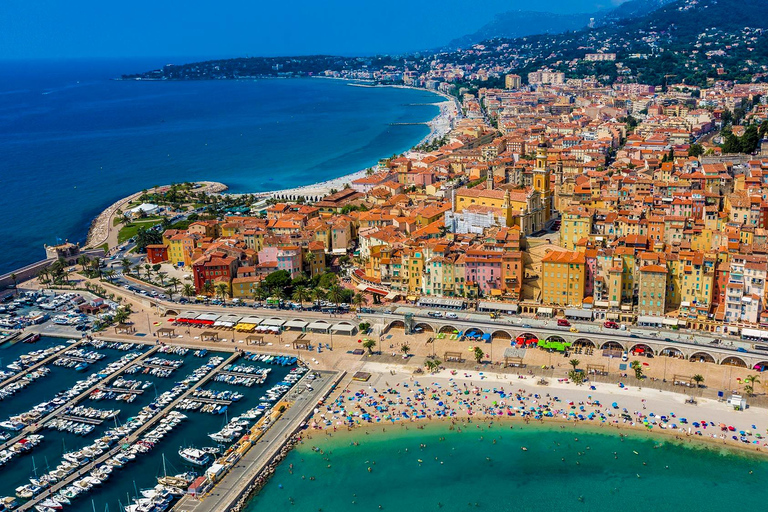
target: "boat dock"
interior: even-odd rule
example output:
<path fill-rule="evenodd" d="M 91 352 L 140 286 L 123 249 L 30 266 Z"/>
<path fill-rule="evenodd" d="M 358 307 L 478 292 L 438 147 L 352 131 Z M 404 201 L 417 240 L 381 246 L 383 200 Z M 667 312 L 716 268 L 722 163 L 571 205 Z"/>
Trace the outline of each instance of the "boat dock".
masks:
<path fill-rule="evenodd" d="M 207 404 L 222 405 L 230 405 L 234 402 L 231 400 L 227 400 L 217 399 L 198 397 L 190 397 L 191 400 Z"/>
<path fill-rule="evenodd" d="M 76 343 L 71 345 L 67 345 L 61 350 L 51 355 L 29 367 L 19 372 L 12 376 L 8 377 L 0 382 L 0 388 L 22 377 L 28 373 L 37 369 L 45 365 L 62 356 L 67 351 L 78 347 L 84 343 L 81 340 Z"/>
<path fill-rule="evenodd" d="M 236 377 L 257 378 L 262 378 L 266 379 L 266 377 L 260 374 L 256 373 L 235 372 L 231 371 L 222 371 L 218 373 L 220 375 Z"/>
<path fill-rule="evenodd" d="M 47 491 L 36 496 L 17 508 L 19 512 L 35 509 L 35 505 L 47 498 L 49 494 L 54 494 L 62 488 L 70 485 L 84 474 L 88 473 L 121 451 L 121 446 L 125 444 L 131 444 L 141 438 L 142 434 L 152 428 L 173 409 L 182 400 L 189 398 L 194 391 L 207 383 L 225 366 L 234 362 L 241 354 L 234 353 L 199 381 L 165 407 L 149 421 L 140 427 L 115 446 L 96 459 L 87 464 L 74 473 L 50 487 Z M 145 356 L 155 352 L 158 347 L 153 347 Z"/>
<path fill-rule="evenodd" d="M 65 415 L 58 417 L 63 420 L 72 421 L 94 425 L 100 425 L 105 421 L 101 419 L 82 417 L 79 416 Z"/>
<path fill-rule="evenodd" d="M 143 394 L 145 390 L 143 389 L 137 389 L 123 388 L 117 387 L 119 388 L 109 387 L 103 387 L 98 390 L 105 392 L 111 392 L 127 394 Z"/>
<path fill-rule="evenodd" d="M 166 369 L 171 370 L 175 370 L 179 369 L 182 365 L 176 366 L 164 365 L 160 365 L 149 363 L 142 363 L 141 366 L 145 368 L 155 369 L 166 370 Z"/>
<path fill-rule="evenodd" d="M 272 463 L 292 437 L 311 416 L 318 401 L 326 399 L 342 380 L 347 372 L 323 371 L 312 371 L 320 377 L 314 381 L 312 390 L 300 385 L 302 381 L 296 384 L 285 398 L 294 402 L 285 412 L 243 456 L 221 479 L 208 494 L 199 499 L 186 495 L 173 507 L 172 512 L 204 512 L 237 511 L 242 508 L 242 502 L 253 492 L 252 484 L 262 472 L 266 466 Z"/>
<path fill-rule="evenodd" d="M 79 395 L 70 400 L 34 423 L 19 431 L 17 435 L 0 445 L 0 450 L 5 449 L 26 436 L 36 433 L 42 429 L 51 419 L 55 418 L 66 411 L 69 407 L 73 406 L 90 395 L 94 391 L 101 388 L 102 385 L 121 374 L 134 363 L 152 355 L 157 351 L 159 347 L 152 347 L 146 353 L 142 354 L 125 366 L 116 372 L 102 379 Z"/>

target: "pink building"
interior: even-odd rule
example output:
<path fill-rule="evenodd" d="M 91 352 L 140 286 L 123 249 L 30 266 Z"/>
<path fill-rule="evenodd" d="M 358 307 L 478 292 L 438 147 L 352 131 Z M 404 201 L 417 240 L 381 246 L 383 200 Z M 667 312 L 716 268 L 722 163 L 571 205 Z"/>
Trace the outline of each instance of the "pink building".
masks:
<path fill-rule="evenodd" d="M 283 246 L 281 247 L 264 247 L 258 254 L 259 264 L 270 263 L 276 264 L 275 270 L 285 270 L 289 272 L 292 278 L 298 277 L 302 270 L 301 248 L 297 246 Z"/>
<path fill-rule="evenodd" d="M 502 262 L 502 253 L 500 252 L 481 250 L 474 250 L 470 249 L 465 252 L 465 281 L 469 284 L 476 284 L 481 295 L 490 295 L 492 290 L 501 290 L 502 286 L 501 284 L 502 272 L 501 266 Z"/>

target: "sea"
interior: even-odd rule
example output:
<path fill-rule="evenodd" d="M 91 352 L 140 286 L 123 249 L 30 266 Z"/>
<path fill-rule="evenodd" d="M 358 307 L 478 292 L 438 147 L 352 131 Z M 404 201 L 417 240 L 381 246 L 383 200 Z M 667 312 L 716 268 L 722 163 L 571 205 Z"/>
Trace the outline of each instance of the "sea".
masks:
<path fill-rule="evenodd" d="M 204 384 L 203 389 L 236 391 L 245 394 L 242 399 L 231 404 L 225 414 L 213 415 L 195 411 L 182 411 L 188 418 L 164 438 L 148 453 L 138 456 L 135 461 L 114 472 L 108 480 L 87 494 L 77 498 L 65 509 L 74 512 L 121 512 L 141 491 L 157 485 L 157 476 L 173 475 L 188 471 L 202 472 L 201 468 L 191 466 L 178 455 L 179 448 L 192 446 L 197 448 L 217 446 L 207 435 L 221 429 L 227 421 L 258 405 L 265 391 L 284 379 L 290 368 L 239 359 L 237 364 L 269 368 L 270 372 L 266 382 L 249 388 L 218 382 Z M 153 383 L 132 403 L 113 400 L 82 400 L 80 405 L 101 409 L 119 409 L 120 413 L 115 420 L 108 420 L 86 436 L 45 428 L 38 433 L 44 435 L 44 441 L 28 453 L 16 457 L 0 468 L 0 497 L 14 496 L 16 487 L 29 483 L 29 478 L 47 473 L 61 463 L 63 454 L 91 444 L 107 430 L 124 423 L 164 392 L 215 356 L 228 357 L 231 353 L 209 353 L 205 358 L 195 357 L 192 350 L 186 356 L 156 353 L 162 359 L 182 359 L 184 364 L 167 379 L 139 373 L 124 376 L 129 379 Z M 89 373 L 50 364 L 51 372 L 9 398 L 0 401 L 0 421 L 29 410 L 40 402 L 52 399 L 57 392 L 71 388 L 78 380 L 86 378 Z M 0 342 L 0 364 L 3 368 L 24 353 L 64 344 L 64 339 L 43 336 L 36 344 Z M 107 357 L 89 367 L 89 372 L 97 372 L 128 352 L 104 348 L 97 350 Z M 136 351 L 144 351 L 146 347 L 137 346 Z"/>
<path fill-rule="evenodd" d="M 627 432 L 623 439 L 615 429 L 561 427 L 555 424 L 527 425 L 519 423 L 496 422 L 450 430 L 448 424 L 429 425 L 421 430 L 411 423 L 408 430 L 394 425 L 369 431 L 340 432 L 330 438 L 318 433 L 289 453 L 265 487 L 248 505 L 244 511 L 287 510 L 298 512 L 409 511 L 459 512 L 480 511 L 562 512 L 566 510 L 616 512 L 659 510 L 680 511 L 720 511 L 761 501 L 768 476 L 768 462 L 763 458 L 682 441 L 666 436 Z"/>
<path fill-rule="evenodd" d="M 194 180 L 208 180 L 226 183 L 235 194 L 289 188 L 331 179 L 375 165 L 379 159 L 410 149 L 430 132 L 425 124 L 395 125 L 391 123 L 423 123 L 438 115 L 439 95 L 412 89 L 356 87 L 345 81 L 315 78 L 298 79 L 224 80 L 176 82 L 112 80 L 124 74 L 154 69 L 172 61 L 156 60 L 68 61 L 0 61 L 0 235 L 4 248 L 0 264 L 0 275 L 44 257 L 43 245 L 65 241 L 84 241 L 92 219 L 115 200 L 151 186 Z"/>

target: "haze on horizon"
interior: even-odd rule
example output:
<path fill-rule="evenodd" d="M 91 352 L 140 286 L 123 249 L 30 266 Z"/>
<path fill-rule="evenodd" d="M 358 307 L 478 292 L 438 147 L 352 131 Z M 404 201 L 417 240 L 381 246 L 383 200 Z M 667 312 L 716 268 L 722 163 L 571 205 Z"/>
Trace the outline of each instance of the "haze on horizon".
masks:
<path fill-rule="evenodd" d="M 201 6 L 179 0 L 118 2 L 87 0 L 64 2 L 57 0 L 3 0 L 0 4 L 0 59 L 57 59 L 175 57 L 193 56 L 209 58 L 317 54 L 362 55 L 415 51 L 439 47 L 453 39 L 475 31 L 499 13 L 519 9 L 564 13 L 589 12 L 619 4 L 625 0 L 551 0 L 545 4 L 533 4 L 519 0 L 479 0 L 475 2 L 448 0 L 433 2 L 402 0 L 363 3 L 351 0 L 327 0 L 321 3 L 302 0 L 269 3 L 235 0 Z"/>

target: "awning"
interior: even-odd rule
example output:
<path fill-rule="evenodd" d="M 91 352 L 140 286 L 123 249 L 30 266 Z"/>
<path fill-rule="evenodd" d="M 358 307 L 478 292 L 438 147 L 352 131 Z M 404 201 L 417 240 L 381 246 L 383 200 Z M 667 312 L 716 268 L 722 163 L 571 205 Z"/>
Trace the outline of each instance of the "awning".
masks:
<path fill-rule="evenodd" d="M 552 315 L 553 313 L 553 309 L 548 307 L 539 307 L 537 310 L 537 314 L 546 315 Z"/>
<path fill-rule="evenodd" d="M 354 333 L 356 329 L 355 325 L 345 322 L 340 322 L 330 327 L 330 332 L 340 333 L 350 335 Z"/>
<path fill-rule="evenodd" d="M 675 318 L 665 318 L 661 321 L 663 325 L 676 326 L 678 325 L 678 320 Z"/>
<path fill-rule="evenodd" d="M 619 313 L 613 313 L 609 312 L 606 316 L 606 319 L 611 320 L 617 320 L 620 318 Z"/>
<path fill-rule="evenodd" d="M 663 317 L 645 316 L 638 316 L 637 323 L 640 325 L 654 325 L 658 326 L 663 325 Z"/>
<path fill-rule="evenodd" d="M 197 320 L 205 322 L 210 322 L 212 325 L 219 317 L 220 319 L 221 315 L 214 313 L 203 313 L 196 317 L 196 321 Z"/>
<path fill-rule="evenodd" d="M 331 324 L 324 320 L 317 320 L 307 325 L 307 329 L 315 331 L 319 331 L 327 333 L 331 326 Z"/>
<path fill-rule="evenodd" d="M 584 319 L 591 320 L 592 318 L 592 312 L 578 309 L 565 309 L 565 317 Z"/>
<path fill-rule="evenodd" d="M 284 328 L 303 329 L 309 324 L 309 322 L 299 319 L 294 319 L 287 321 L 283 326 Z"/>
<path fill-rule="evenodd" d="M 482 312 L 493 311 L 497 311 L 511 313 L 516 313 L 518 310 L 518 305 L 510 303 L 502 302 L 480 301 L 478 303 L 477 310 Z"/>
<path fill-rule="evenodd" d="M 240 323 L 244 323 L 257 325 L 261 323 L 263 319 L 259 317 L 253 316 L 247 316 L 242 318 L 241 317 Z"/>
<path fill-rule="evenodd" d="M 263 320 L 260 325 L 262 326 L 271 327 L 280 327 L 284 325 L 286 321 L 285 319 L 275 318 L 270 318 Z"/>

